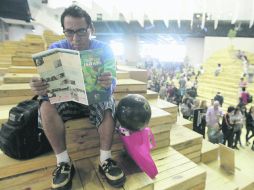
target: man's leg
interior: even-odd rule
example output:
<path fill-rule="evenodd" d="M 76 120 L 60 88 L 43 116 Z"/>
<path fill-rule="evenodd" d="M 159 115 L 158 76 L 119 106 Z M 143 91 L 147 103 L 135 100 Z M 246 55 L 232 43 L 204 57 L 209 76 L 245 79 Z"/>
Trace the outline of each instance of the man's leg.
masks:
<path fill-rule="evenodd" d="M 53 173 L 52 188 L 54 189 L 63 188 L 63 187 L 71 185 L 71 181 L 74 174 L 74 169 L 70 161 L 70 159 L 66 149 L 65 130 L 64 124 L 54 105 L 51 105 L 49 101 L 43 101 L 40 107 L 40 112 L 42 125 L 45 133 L 49 141 L 56 156 L 57 160 L 57 166 Z"/>
<path fill-rule="evenodd" d="M 54 105 L 51 105 L 49 101 L 43 101 L 43 102 L 40 107 L 40 111 L 42 124 L 45 134 L 47 137 L 51 145 L 53 150 L 56 155 L 66 150 L 65 131 L 64 125 L 62 120 L 57 111 Z"/>
<path fill-rule="evenodd" d="M 121 168 L 118 167 L 115 161 L 111 159 L 111 149 L 113 136 L 115 125 L 115 123 L 112 117 L 112 113 L 110 110 L 106 110 L 104 114 L 104 118 L 98 130 L 100 137 L 100 162 L 99 169 L 101 173 L 105 176 L 109 184 L 116 187 L 122 187 L 125 181 L 125 176 Z"/>

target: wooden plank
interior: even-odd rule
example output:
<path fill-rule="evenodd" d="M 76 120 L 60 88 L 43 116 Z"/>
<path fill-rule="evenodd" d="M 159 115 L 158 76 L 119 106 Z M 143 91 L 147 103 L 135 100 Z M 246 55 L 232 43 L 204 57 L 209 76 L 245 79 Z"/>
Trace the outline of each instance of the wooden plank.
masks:
<path fill-rule="evenodd" d="M 5 105 L 13 105 L 25 100 L 31 99 L 34 95 L 30 95 L 28 96 L 21 96 L 5 97 L 1 97 L 0 100 L 0 106 Z M 0 116 L 1 118 L 1 114 Z"/>
<path fill-rule="evenodd" d="M 6 73 L 3 78 L 5 84 L 6 83 L 29 83 L 31 81 L 32 77 L 39 77 L 39 75 L 37 74 L 30 74 L 24 73 L 26 74 L 22 73 L 21 74 L 19 73 Z"/>
<path fill-rule="evenodd" d="M 146 83 L 131 79 L 121 79 L 117 80 L 117 86 L 115 90 L 115 93 L 122 92 L 129 92 L 133 93 L 136 92 L 134 93 L 141 92 L 146 92 L 147 89 L 146 84 Z"/>
<path fill-rule="evenodd" d="M 162 109 L 165 111 L 166 111 L 172 114 L 176 114 L 178 109 L 178 107 L 176 105 L 166 101 L 159 98 L 157 99 L 153 99 L 149 100 L 149 103 Z"/>
<path fill-rule="evenodd" d="M 220 163 L 220 167 L 224 169 L 226 171 L 233 174 L 235 171 L 235 154 L 234 150 L 222 144 L 220 144 L 219 147 Z"/>
<path fill-rule="evenodd" d="M 102 183 L 100 181 L 96 173 L 97 167 L 96 168 L 96 169 L 94 168 L 92 162 L 89 160 L 91 159 L 80 159 L 82 160 L 75 161 L 76 169 L 77 173 L 80 177 L 80 180 L 84 189 L 85 190 L 94 189 L 103 189 Z"/>
<path fill-rule="evenodd" d="M 136 164 L 129 158 L 128 157 L 124 157 L 118 154 L 119 155 L 114 156 L 114 158 L 118 163 L 118 164 L 123 170 L 126 175 L 126 181 L 124 185 L 123 189 L 129 190 L 144 189 L 142 188 L 152 190 L 153 188 L 153 182 L 146 174 L 141 171 L 140 170 Z M 97 176 L 99 177 L 100 181 L 102 184 L 104 189 L 115 189 L 117 188 L 113 188 L 107 183 L 105 177 L 100 174 L 98 170 L 96 170 Z M 93 158 L 91 159 L 90 159 L 93 164 L 94 168 L 97 168 L 98 166 L 98 158 Z"/>
<path fill-rule="evenodd" d="M 8 68 L 8 72 L 11 73 L 37 73 L 37 70 L 35 66 L 11 66 Z"/>
<path fill-rule="evenodd" d="M 118 69 L 116 73 L 117 79 L 129 79 L 130 77 L 128 72 L 124 71 L 118 71 Z"/>
<path fill-rule="evenodd" d="M 3 97 L 10 97 L 25 96 L 29 96 L 33 95 L 33 92 L 32 92 L 30 87 L 29 84 L 4 84 L 0 86 L 0 95 L 1 99 Z"/>
<path fill-rule="evenodd" d="M 128 71 L 131 79 L 133 79 L 147 83 L 147 70 L 141 69 L 136 68 L 125 65 L 122 65 L 118 64 L 117 67 L 118 70 L 127 71 Z"/>
<path fill-rule="evenodd" d="M 26 96 L 33 95 L 33 94 L 28 83 L 26 84 L 4 84 L 0 86 L 0 97 L 5 97 L 22 96 Z M 140 92 L 144 92 L 146 91 L 146 87 L 145 83 L 139 82 L 139 81 L 123 79 L 119 79 L 121 80 L 118 80 L 117 88 L 116 92 L 126 92 L 131 91 Z"/>
<path fill-rule="evenodd" d="M 218 154 L 219 146 L 218 144 L 214 144 L 207 141 L 208 140 L 203 140 L 202 142 L 201 157 L 201 161 L 204 163 L 206 163 L 217 160 L 218 158 Z"/>

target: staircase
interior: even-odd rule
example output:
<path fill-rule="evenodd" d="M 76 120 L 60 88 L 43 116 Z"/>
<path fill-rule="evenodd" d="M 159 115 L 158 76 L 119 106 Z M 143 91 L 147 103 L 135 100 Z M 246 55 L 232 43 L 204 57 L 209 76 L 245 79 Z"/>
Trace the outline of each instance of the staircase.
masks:
<path fill-rule="evenodd" d="M 199 79 L 198 90 L 198 95 L 200 99 L 207 100 L 209 102 L 215 96 L 217 92 L 221 92 L 224 97 L 224 102 L 223 109 L 226 110 L 229 105 L 237 106 L 239 98 L 239 84 L 243 71 L 242 61 L 236 58 L 235 51 L 230 48 L 226 48 L 228 49 L 223 49 L 215 53 L 204 62 L 203 66 L 205 71 L 203 75 L 201 75 Z M 221 63 L 222 67 L 222 71 L 218 76 L 214 76 L 214 72 L 217 67 L 217 63 Z M 249 84 L 247 89 L 252 95 L 254 92 L 254 83 Z M 254 58 L 253 54 L 247 52 L 246 54 L 251 63 L 254 64 Z"/>
<path fill-rule="evenodd" d="M 149 125 L 154 135 L 156 143 L 156 148 L 152 150 L 152 155 L 159 172 L 155 179 L 151 179 L 135 165 L 135 163 L 123 154 L 123 146 L 119 138 L 118 134 L 114 134 L 114 139 L 112 149 L 113 155 L 125 172 L 127 176 L 126 184 L 121 189 L 135 190 L 138 189 L 150 190 L 154 189 L 159 190 L 165 189 L 174 190 L 196 190 L 211 189 L 216 186 L 216 179 L 222 178 L 214 171 L 212 172 L 209 164 L 218 162 L 218 147 L 210 144 L 202 139 L 202 136 L 192 131 L 192 123 L 178 116 L 177 110 L 177 106 L 163 100 L 159 99 L 157 93 L 146 90 L 146 71 L 124 66 L 118 66 L 117 75 L 117 87 L 114 95 L 117 100 L 130 93 L 137 93 L 146 97 L 151 105 L 152 113 L 151 119 Z M 74 176 L 72 190 L 99 189 L 97 190 L 105 189 L 109 190 L 114 188 L 110 187 L 98 172 L 97 164 L 99 149 L 98 134 L 95 128 L 89 122 L 87 117 L 66 122 L 66 136 L 68 149 L 76 170 L 76 175 Z M 51 152 L 33 159 L 21 161 L 12 159 L 0 152 L 0 189 L 10 190 L 31 189 L 50 189 L 51 179 L 51 175 L 56 161 L 53 153 Z M 19 102 L 33 96 L 29 87 L 28 83 L 32 76 L 36 75 L 36 71 L 32 63 L 21 58 L 17 58 L 14 63 L 12 57 L 6 69 L 2 84 L 0 86 L 0 124 L 4 122 L 8 119 L 8 110 Z M 242 182 L 240 186 L 236 180 L 227 179 L 227 181 L 233 184 L 226 186 L 228 190 L 254 188 L 254 178 L 248 177 L 247 182 Z M 20 53 L 27 54 L 26 49 L 19 49 Z"/>

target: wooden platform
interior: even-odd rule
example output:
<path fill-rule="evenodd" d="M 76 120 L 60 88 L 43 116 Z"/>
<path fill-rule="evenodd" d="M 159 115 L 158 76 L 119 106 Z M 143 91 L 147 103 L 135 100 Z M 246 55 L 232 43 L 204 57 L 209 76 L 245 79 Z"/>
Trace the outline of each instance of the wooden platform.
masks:
<path fill-rule="evenodd" d="M 19 102 L 30 98 L 33 96 L 33 92 L 32 92 L 28 83 L 13 83 L 9 84 L 3 83 L 5 84 L 0 85 L 0 105 L 2 105 L 15 104 Z M 146 83 L 131 79 L 119 79 L 117 82 L 117 86 L 115 92 L 116 94 L 120 92 L 121 96 L 126 95 L 131 92 L 132 93 L 146 93 Z"/>
<path fill-rule="evenodd" d="M 204 189 L 206 177 L 205 170 L 195 164 L 171 148 L 161 148 L 163 149 L 156 150 L 152 152 L 152 156 L 158 169 L 159 173 L 155 179 L 151 179 L 138 169 L 132 161 L 123 156 L 118 153 L 114 156 L 127 175 L 127 179 L 124 187 L 119 189 L 134 190 L 139 189 L 150 190 L 154 189 L 158 190 L 167 189 L 171 190 L 176 189 L 186 190 L 197 189 Z M 76 169 L 76 174 L 74 177 L 72 189 L 74 190 L 81 189 L 92 189 L 96 190 L 109 189 L 107 190 L 114 189 L 107 184 L 104 179 L 99 173 L 97 168 L 98 158 L 95 157 L 73 161 Z M 43 169 L 12 178 L 0 179 L 0 187 L 6 190 L 35 189 L 50 189 L 50 180 L 53 167 L 43 168 Z"/>
<path fill-rule="evenodd" d="M 203 140 L 202 143 L 201 157 L 201 161 L 204 163 L 208 163 L 213 161 L 217 161 L 218 159 L 218 154 L 219 146 L 218 144 L 214 144 L 206 140 Z"/>
<path fill-rule="evenodd" d="M 222 169 L 219 167 L 219 163 L 216 161 L 212 162 L 208 163 L 210 164 L 200 164 L 200 166 L 204 168 L 207 172 L 206 189 L 207 190 L 215 190 L 213 189 L 220 190 L 226 190 L 224 189 L 231 190 L 253 190 L 254 188 L 254 177 L 250 177 L 245 174 L 243 170 L 242 172 L 240 168 L 237 169 L 237 167 L 234 175 L 226 172 Z"/>
<path fill-rule="evenodd" d="M 94 126 L 91 125 L 88 118 L 83 118 L 81 119 L 73 120 L 66 122 L 66 133 L 67 145 L 69 153 L 73 160 L 77 160 L 94 156 L 98 155 L 99 151 L 99 145 L 98 134 Z M 26 161 L 19 161 L 9 158 L 3 154 L 0 155 L 0 178 L 16 175 L 37 170 L 43 167 L 49 167 L 55 165 L 55 158 L 53 154 L 44 155 L 37 158 Z M 163 147 L 169 146 L 170 142 L 170 132 L 172 124 L 169 118 L 169 113 L 162 110 L 158 108 L 152 106 L 152 116 L 149 124 L 155 137 L 156 143 L 157 144 L 156 149 Z M 123 149 L 122 143 L 121 143 L 117 134 L 115 134 L 113 144 L 112 151 L 118 151 Z M 44 162 L 44 166 L 40 165 Z"/>
<path fill-rule="evenodd" d="M 181 153 L 185 156 L 190 159 L 196 163 L 199 163 L 201 160 L 202 137 L 201 135 L 185 127 L 181 126 L 173 125 L 172 130 L 171 128 L 170 138 L 171 140 L 170 145 L 176 150 Z"/>

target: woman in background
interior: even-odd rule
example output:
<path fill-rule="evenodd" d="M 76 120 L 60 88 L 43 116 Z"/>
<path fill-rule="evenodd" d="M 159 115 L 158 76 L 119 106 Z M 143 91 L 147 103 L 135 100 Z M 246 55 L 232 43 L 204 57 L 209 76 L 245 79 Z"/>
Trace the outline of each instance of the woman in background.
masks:
<path fill-rule="evenodd" d="M 243 116 L 241 112 L 241 109 L 239 107 L 235 107 L 237 108 L 235 109 L 233 115 L 232 113 L 232 117 L 230 117 L 230 120 L 233 125 L 233 131 L 234 141 L 233 148 L 237 149 L 238 150 L 240 149 L 237 146 L 237 144 L 240 140 L 241 132 L 243 125 Z"/>
<path fill-rule="evenodd" d="M 246 146 L 248 146 L 250 144 L 249 141 L 253 136 L 254 138 L 254 106 L 251 106 L 248 113 L 246 115 Z M 253 151 L 254 149 L 254 142 L 253 140 L 252 149 Z M 249 136 L 249 133 L 252 132 L 251 136 Z"/>

